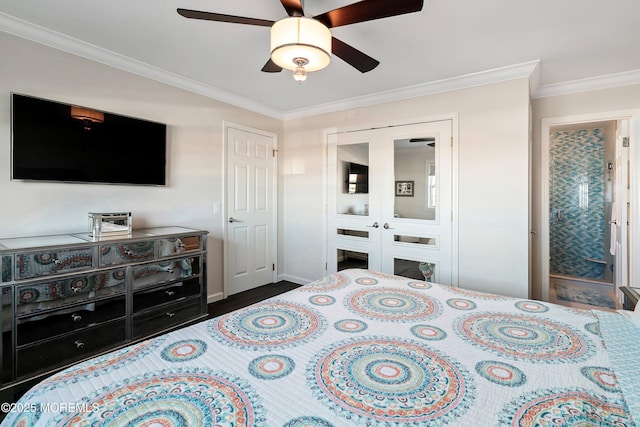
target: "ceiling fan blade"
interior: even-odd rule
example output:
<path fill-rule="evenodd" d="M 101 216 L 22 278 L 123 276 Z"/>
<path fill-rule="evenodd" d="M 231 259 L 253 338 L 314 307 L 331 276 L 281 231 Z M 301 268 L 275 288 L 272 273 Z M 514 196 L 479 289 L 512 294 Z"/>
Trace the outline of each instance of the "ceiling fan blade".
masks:
<path fill-rule="evenodd" d="M 276 22 L 274 21 L 229 15 L 200 11 L 178 8 L 177 11 L 180 15 L 187 18 L 232 23 L 244 24 L 270 27 Z"/>
<path fill-rule="evenodd" d="M 261 70 L 262 72 L 273 73 L 281 72 L 282 68 L 276 64 L 270 59 L 266 63 Z"/>
<path fill-rule="evenodd" d="M 281 2 L 290 17 L 299 17 L 304 16 L 302 1 L 300 0 L 281 0 Z"/>
<path fill-rule="evenodd" d="M 336 9 L 314 17 L 325 25 L 330 28 L 362 22 L 410 13 L 422 10 L 423 4 L 423 0 L 396 0 L 392 1 L 386 0 L 363 0 L 358 2 Z"/>
<path fill-rule="evenodd" d="M 363 73 L 365 73 L 374 69 L 379 65 L 379 61 L 365 54 L 359 50 L 345 43 L 334 37 L 332 37 L 332 53 Z"/>

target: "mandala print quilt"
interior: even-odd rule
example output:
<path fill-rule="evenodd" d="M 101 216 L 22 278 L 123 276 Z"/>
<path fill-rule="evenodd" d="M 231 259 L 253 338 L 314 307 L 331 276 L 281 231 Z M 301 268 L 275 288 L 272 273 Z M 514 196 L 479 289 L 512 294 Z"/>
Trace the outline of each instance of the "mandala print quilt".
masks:
<path fill-rule="evenodd" d="M 570 309 L 553 304 L 480 293 L 363 270 L 346 270 L 264 302 L 98 357 L 55 374 L 27 392 L 1 426 L 213 426 L 519 426 L 633 426 L 638 416 L 638 355 L 624 343 L 640 339 L 640 331 L 620 314 Z M 624 347 L 625 358 L 612 355 Z M 609 343 L 605 329 L 616 335 Z"/>

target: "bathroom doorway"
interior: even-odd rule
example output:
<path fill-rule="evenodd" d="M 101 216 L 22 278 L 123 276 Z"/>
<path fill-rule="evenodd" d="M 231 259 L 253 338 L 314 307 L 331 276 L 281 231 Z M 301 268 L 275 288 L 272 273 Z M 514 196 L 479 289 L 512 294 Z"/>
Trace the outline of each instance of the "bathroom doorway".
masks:
<path fill-rule="evenodd" d="M 548 132 L 548 261 L 548 301 L 577 308 L 593 308 L 616 309 L 621 307 L 616 288 L 625 285 L 628 279 L 628 253 L 626 220 L 628 213 L 628 155 L 624 136 L 627 132 L 626 120 L 605 120 L 598 121 L 549 125 Z"/>

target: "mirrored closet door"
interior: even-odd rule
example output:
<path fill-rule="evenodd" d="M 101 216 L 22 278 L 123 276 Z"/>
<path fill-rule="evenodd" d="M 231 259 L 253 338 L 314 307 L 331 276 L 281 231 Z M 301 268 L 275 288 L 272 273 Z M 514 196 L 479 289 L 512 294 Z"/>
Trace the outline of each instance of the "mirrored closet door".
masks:
<path fill-rule="evenodd" d="M 446 120 L 435 122 L 335 134 L 328 136 L 328 191 L 327 224 L 328 271 L 333 272 L 349 268 L 367 268 L 372 270 L 446 284 L 452 283 L 452 121 Z"/>

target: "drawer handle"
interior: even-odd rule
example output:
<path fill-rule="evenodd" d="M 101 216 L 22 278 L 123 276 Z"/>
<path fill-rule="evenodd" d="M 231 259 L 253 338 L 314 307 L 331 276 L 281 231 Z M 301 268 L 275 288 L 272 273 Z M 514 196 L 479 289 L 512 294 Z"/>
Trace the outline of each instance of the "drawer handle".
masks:
<path fill-rule="evenodd" d="M 63 262 L 58 258 L 57 258 L 53 259 L 53 261 L 54 265 L 58 266 Z"/>
<path fill-rule="evenodd" d="M 174 317 L 175 315 L 176 314 L 172 312 L 169 312 L 165 314 L 170 318 Z"/>
<path fill-rule="evenodd" d="M 166 293 L 168 296 L 172 296 L 176 293 L 172 290 L 167 290 Z"/>
<path fill-rule="evenodd" d="M 71 288 L 74 293 L 78 293 L 81 292 L 82 288 L 78 286 Z"/>
<path fill-rule="evenodd" d="M 85 344 L 83 344 L 85 343 L 79 340 L 76 340 L 75 343 L 77 349 L 83 349 Z"/>
<path fill-rule="evenodd" d="M 134 252 L 130 249 L 125 249 L 124 252 L 125 255 L 129 256 L 133 255 Z"/>
<path fill-rule="evenodd" d="M 76 322 L 80 322 L 82 319 L 81 315 L 73 314 L 71 316 L 73 321 Z"/>

